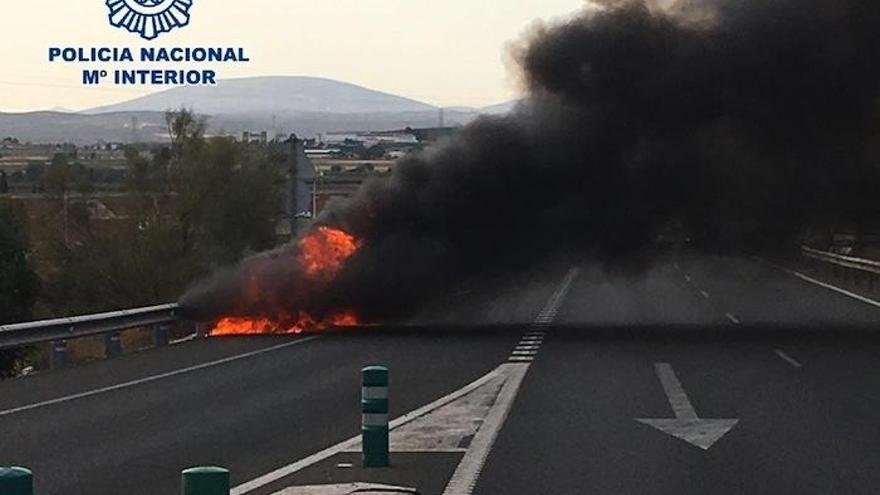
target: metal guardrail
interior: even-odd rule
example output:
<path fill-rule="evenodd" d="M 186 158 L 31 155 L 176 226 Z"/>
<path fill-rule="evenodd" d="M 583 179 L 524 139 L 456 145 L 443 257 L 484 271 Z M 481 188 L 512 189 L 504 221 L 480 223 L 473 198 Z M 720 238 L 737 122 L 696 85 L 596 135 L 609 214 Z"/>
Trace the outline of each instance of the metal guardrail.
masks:
<path fill-rule="evenodd" d="M 177 320 L 179 305 L 174 303 L 157 306 L 138 308 L 81 316 L 6 325 L 0 326 L 0 349 L 14 348 L 53 341 L 58 341 L 114 332 L 134 328 L 170 323 Z"/>
<path fill-rule="evenodd" d="M 802 246 L 802 253 L 807 257 L 833 264 L 874 274 L 880 275 L 880 261 L 864 259 L 851 256 L 842 255 L 816 249 L 806 246 Z"/>

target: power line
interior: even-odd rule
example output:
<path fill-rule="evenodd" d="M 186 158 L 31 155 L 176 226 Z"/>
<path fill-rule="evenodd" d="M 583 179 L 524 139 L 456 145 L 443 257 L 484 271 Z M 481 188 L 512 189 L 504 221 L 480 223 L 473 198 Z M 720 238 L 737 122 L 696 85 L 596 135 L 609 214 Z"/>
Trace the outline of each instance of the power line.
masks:
<path fill-rule="evenodd" d="M 98 91 L 115 92 L 134 94 L 142 94 L 150 92 L 146 90 L 140 90 L 117 88 L 110 88 L 95 86 L 87 86 L 67 84 L 56 84 L 41 82 L 27 82 L 0 80 L 0 84 L 10 86 L 27 87 L 31 87 L 35 86 L 42 87 L 73 89 L 79 89 L 91 91 L 94 90 Z"/>

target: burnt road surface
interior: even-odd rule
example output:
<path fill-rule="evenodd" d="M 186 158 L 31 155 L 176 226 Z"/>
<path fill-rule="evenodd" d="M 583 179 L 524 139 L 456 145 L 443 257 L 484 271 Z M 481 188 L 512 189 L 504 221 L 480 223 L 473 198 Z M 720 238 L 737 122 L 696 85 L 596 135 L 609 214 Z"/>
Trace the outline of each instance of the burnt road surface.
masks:
<path fill-rule="evenodd" d="M 354 436 L 359 432 L 360 367 L 377 362 L 391 367 L 391 417 L 396 417 L 464 387 L 504 363 L 573 264 L 581 270 L 552 314 L 543 314 L 546 333 L 533 360 L 515 363 L 525 375 L 494 443 L 490 442 L 474 494 L 647 493 L 874 493 L 880 485 L 880 420 L 880 339 L 875 332 L 880 319 L 880 308 L 805 281 L 761 261 L 681 256 L 660 264 L 643 276 L 613 275 L 579 262 L 552 265 L 522 278 L 494 285 L 467 284 L 420 317 L 432 327 L 420 330 L 370 329 L 316 336 L 206 339 L 0 383 L 0 465 L 25 465 L 35 470 L 37 494 L 172 494 L 178 492 L 179 469 L 197 464 L 220 464 L 232 469 L 234 484 L 241 484 Z M 459 458 L 453 458 L 443 472 L 432 466 L 428 493 L 440 493 Z M 451 325 L 462 317 L 475 324 L 469 327 Z"/>

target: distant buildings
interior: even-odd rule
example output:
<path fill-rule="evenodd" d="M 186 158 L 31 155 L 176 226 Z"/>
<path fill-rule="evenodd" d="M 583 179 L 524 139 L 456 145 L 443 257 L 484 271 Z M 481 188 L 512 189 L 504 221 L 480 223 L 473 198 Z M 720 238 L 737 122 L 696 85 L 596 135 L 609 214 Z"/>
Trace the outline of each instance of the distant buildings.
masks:
<path fill-rule="evenodd" d="M 39 180 L 57 155 L 66 155 L 71 162 L 76 162 L 77 166 L 87 170 L 91 177 L 99 184 L 110 186 L 114 183 L 124 181 L 127 165 L 124 149 L 125 145 L 121 143 L 102 143 L 86 146 L 77 146 L 69 143 L 55 144 L 41 144 L 23 143 L 8 137 L 0 141 L 0 170 L 6 174 L 9 191 L 15 193 L 40 192 Z"/>
<path fill-rule="evenodd" d="M 365 181 L 390 175 L 400 160 L 411 153 L 419 151 L 427 145 L 448 137 L 455 133 L 455 128 L 440 127 L 428 129 L 408 129 L 376 132 L 347 132 L 322 134 L 318 138 L 298 141 L 303 148 L 295 152 L 297 159 L 290 162 L 290 183 L 288 197 L 287 224 L 278 230 L 281 235 L 290 234 L 302 229 L 321 215 L 330 203 L 354 196 Z M 246 142 L 254 142 L 254 133 L 249 133 L 242 137 Z M 303 199 L 308 194 L 308 200 Z"/>
<path fill-rule="evenodd" d="M 275 146 L 287 156 L 284 173 L 288 177 L 286 215 L 276 232 L 286 238 L 313 221 L 332 203 L 353 196 L 366 180 L 390 176 L 401 159 L 453 134 L 457 128 L 447 127 L 419 129 L 408 128 L 388 131 L 327 133 L 314 138 L 298 140 L 273 137 L 268 130 L 242 131 L 239 142 L 262 146 Z M 57 154 L 67 155 L 69 160 L 87 173 L 96 193 L 124 193 L 128 167 L 125 143 L 102 143 L 85 146 L 77 146 L 70 144 L 29 144 L 8 138 L 0 141 L 0 171 L 4 172 L 10 194 L 24 195 L 44 192 L 41 187 L 41 178 Z M 141 156 L 149 161 L 162 143 L 139 145 Z M 91 215 L 102 219 L 113 218 L 108 212 L 113 210 L 90 204 Z"/>
<path fill-rule="evenodd" d="M 260 143 L 264 144 L 268 143 L 268 132 L 264 130 L 265 131 L 258 132 L 244 131 L 242 134 L 242 142 L 247 143 Z"/>

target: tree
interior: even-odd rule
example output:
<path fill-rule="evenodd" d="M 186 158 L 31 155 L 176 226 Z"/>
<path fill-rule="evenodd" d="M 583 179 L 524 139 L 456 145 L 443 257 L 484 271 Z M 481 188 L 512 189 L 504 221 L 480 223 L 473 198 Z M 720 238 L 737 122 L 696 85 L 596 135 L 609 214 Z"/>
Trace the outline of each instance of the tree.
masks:
<path fill-rule="evenodd" d="M 180 176 L 180 172 L 197 162 L 205 141 L 204 135 L 207 122 L 202 118 L 196 116 L 194 112 L 185 107 L 175 112 L 166 112 L 166 122 L 171 143 L 166 166 L 165 176 L 169 181 L 168 186 L 169 190 L 180 190 L 184 179 Z"/>
<path fill-rule="evenodd" d="M 271 151 L 269 146 L 244 146 L 230 138 L 204 138 L 205 122 L 188 110 L 184 109 L 167 115 L 171 136 L 170 171 L 172 191 L 177 194 L 177 218 L 181 232 L 181 247 L 183 256 L 195 250 L 213 265 L 235 261 L 247 250 L 260 250 L 273 246 L 275 226 L 281 214 L 283 179 L 281 172 L 283 157 Z"/>
<path fill-rule="evenodd" d="M 384 158 L 386 154 L 386 148 L 381 144 L 376 144 L 366 149 L 363 155 L 364 159 L 371 160 L 379 160 Z"/>
<path fill-rule="evenodd" d="M 211 257 L 215 263 L 226 264 L 236 261 L 247 251 L 257 251 L 272 247 L 276 241 L 275 229 L 281 213 L 283 180 L 280 170 L 283 157 L 273 153 L 267 146 L 242 146 L 231 139 L 211 139 L 205 146 L 205 163 L 210 164 L 202 173 L 216 175 L 211 179 L 207 179 L 192 191 L 181 191 L 181 197 L 194 196 L 191 204 L 196 205 L 199 229 L 206 245 L 211 246 L 212 253 Z"/>
<path fill-rule="evenodd" d="M 25 176 L 28 182 L 34 185 L 40 182 L 46 171 L 46 167 L 45 163 L 32 161 L 28 163 L 25 169 Z"/>
<path fill-rule="evenodd" d="M 0 203 L 0 324 L 17 322 L 29 320 L 32 316 L 32 309 L 39 294 L 39 280 L 29 264 L 29 240 L 27 234 L 26 220 L 23 211 L 6 201 Z M 0 377 L 10 376 L 15 373 L 24 353 L 23 349 L 0 351 Z"/>
<path fill-rule="evenodd" d="M 157 169 L 156 160 L 150 160 L 142 156 L 137 147 L 133 146 L 127 146 L 124 151 L 127 164 L 127 186 L 129 190 L 134 193 L 156 192 L 162 190 L 163 184 L 163 180 Z"/>
<path fill-rule="evenodd" d="M 284 177 L 282 173 L 284 157 L 268 146 L 244 146 L 230 138 L 204 138 L 204 122 L 186 110 L 169 115 L 170 146 L 154 151 L 152 160 L 146 159 L 133 147 L 125 151 L 128 162 L 128 194 L 124 217 L 92 227 L 88 215 L 77 215 L 78 202 L 70 204 L 71 243 L 56 238 L 45 250 L 54 269 L 47 273 L 43 300 L 51 313 L 65 315 L 160 303 L 176 299 L 189 284 L 219 266 L 236 261 L 250 252 L 271 248 L 276 244 L 275 227 L 283 212 Z M 64 229 L 54 229 L 57 238 Z"/>
<path fill-rule="evenodd" d="M 45 189 L 51 194 L 55 196 L 61 197 L 70 190 L 74 181 L 74 172 L 73 168 L 70 164 L 68 155 L 62 153 L 58 153 L 53 156 L 51 163 L 42 179 Z"/>
<path fill-rule="evenodd" d="M 84 166 L 81 162 L 77 161 L 73 166 L 73 189 L 81 195 L 86 195 L 94 192 L 94 187 L 92 183 L 93 173 L 91 168 Z"/>

